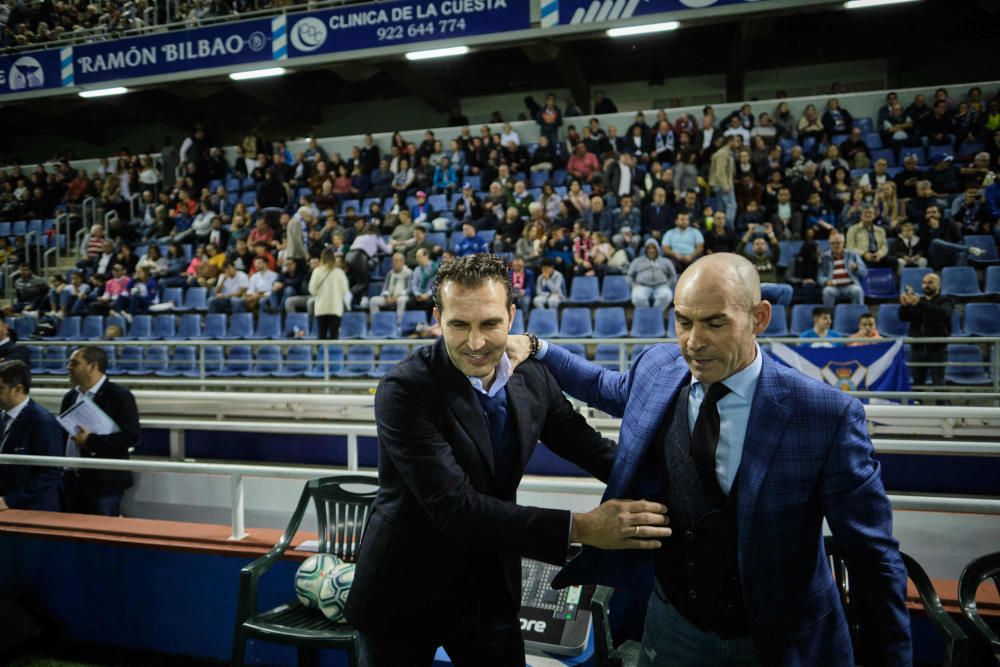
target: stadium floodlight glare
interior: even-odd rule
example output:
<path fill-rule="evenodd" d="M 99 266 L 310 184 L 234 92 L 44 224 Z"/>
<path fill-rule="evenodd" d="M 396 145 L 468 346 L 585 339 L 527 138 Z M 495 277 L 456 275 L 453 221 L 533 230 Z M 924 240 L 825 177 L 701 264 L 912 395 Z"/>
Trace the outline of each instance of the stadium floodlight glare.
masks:
<path fill-rule="evenodd" d="M 886 5 L 898 4 L 918 1 L 916 0 L 849 0 L 843 4 L 845 9 L 857 9 L 874 7 Z"/>
<path fill-rule="evenodd" d="M 112 87 L 110 88 L 82 91 L 77 94 L 83 98 L 92 98 L 110 96 L 119 95 L 127 93 L 128 89 L 124 87 Z"/>
<path fill-rule="evenodd" d="M 680 23 L 676 21 L 671 21 L 659 23 L 647 24 L 607 29 L 606 34 L 610 37 L 620 37 L 640 35 L 675 30 L 680 27 Z"/>
<path fill-rule="evenodd" d="M 405 54 L 405 58 L 412 61 L 454 56 L 463 55 L 469 53 L 469 47 L 465 46 L 458 46 L 445 48 L 408 52 Z"/>
<path fill-rule="evenodd" d="M 229 74 L 229 78 L 235 81 L 247 80 L 277 76 L 285 74 L 287 70 L 282 67 L 269 68 L 240 72 L 236 72 Z"/>

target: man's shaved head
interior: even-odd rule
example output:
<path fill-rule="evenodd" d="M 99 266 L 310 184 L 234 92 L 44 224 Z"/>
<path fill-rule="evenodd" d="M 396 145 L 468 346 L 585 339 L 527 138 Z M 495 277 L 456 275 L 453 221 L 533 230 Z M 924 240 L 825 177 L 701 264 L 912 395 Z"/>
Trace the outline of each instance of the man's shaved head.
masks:
<path fill-rule="evenodd" d="M 746 367 L 755 360 L 756 353 L 755 336 L 765 330 L 770 320 L 771 308 L 769 303 L 761 300 L 759 275 L 753 265 L 746 257 L 729 253 L 717 253 L 700 258 L 683 273 L 676 286 L 675 303 L 676 328 L 681 350 L 696 380 L 706 385 L 721 381 Z"/>

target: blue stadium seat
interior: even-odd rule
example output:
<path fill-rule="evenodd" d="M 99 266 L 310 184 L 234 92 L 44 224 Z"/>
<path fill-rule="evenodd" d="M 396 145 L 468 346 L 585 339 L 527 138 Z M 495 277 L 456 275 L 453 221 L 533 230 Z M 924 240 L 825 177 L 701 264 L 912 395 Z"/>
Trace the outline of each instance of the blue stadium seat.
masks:
<path fill-rule="evenodd" d="M 513 322 L 510 331 L 510 335 L 520 335 L 525 333 L 524 312 L 523 310 L 516 310 L 515 313 Z"/>
<path fill-rule="evenodd" d="M 600 300 L 599 283 L 597 276 L 576 276 L 572 282 L 568 302 L 576 304 L 595 304 Z"/>
<path fill-rule="evenodd" d="M 139 367 L 126 370 L 126 374 L 131 375 L 150 375 L 160 370 L 166 370 L 168 365 L 169 358 L 166 345 L 152 345 L 144 348 Z"/>
<path fill-rule="evenodd" d="M 81 329 L 81 338 L 88 340 L 98 340 L 104 337 L 104 318 L 98 314 L 91 316 L 84 316 Z"/>
<path fill-rule="evenodd" d="M 1000 258 L 998 256 L 996 243 L 992 235 L 966 235 L 963 239 L 964 244 L 969 247 L 973 247 L 978 248 L 983 251 L 982 255 L 976 256 L 970 253 L 968 257 L 968 261 L 973 267 L 980 266 L 987 266 L 1000 265 Z"/>
<path fill-rule="evenodd" d="M 984 294 L 996 297 L 1000 296 L 1000 266 L 991 266 L 986 269 Z"/>
<path fill-rule="evenodd" d="M 927 157 L 928 161 L 933 163 L 936 157 L 950 155 L 954 158 L 954 152 L 952 146 L 930 146 L 927 150 Z"/>
<path fill-rule="evenodd" d="M 849 335 L 855 333 L 859 328 L 858 321 L 862 314 L 871 314 L 870 307 L 864 304 L 852 304 L 842 303 L 837 305 L 834 311 L 833 324 L 833 328 L 837 331 L 845 335 Z"/>
<path fill-rule="evenodd" d="M 343 368 L 334 374 L 336 377 L 345 378 L 355 378 L 368 375 L 374 371 L 374 349 L 370 346 L 351 346 L 345 358 Z"/>
<path fill-rule="evenodd" d="M 218 336 L 217 338 L 224 340 L 249 339 L 253 337 L 253 317 L 251 313 L 245 312 L 240 313 L 235 313 L 230 317 L 229 330 L 225 336 Z"/>
<path fill-rule="evenodd" d="M 343 313 L 339 335 L 340 339 L 348 340 L 365 338 L 367 330 L 367 313 L 360 311 L 352 311 Z"/>
<path fill-rule="evenodd" d="M 51 338 L 54 340 L 65 340 L 74 341 L 82 339 L 81 328 L 81 318 L 77 315 L 64 318 L 60 321 L 56 335 Z"/>
<path fill-rule="evenodd" d="M 773 304 L 771 310 L 771 319 L 769 325 L 762 335 L 773 337 L 780 337 L 788 335 L 787 318 L 785 306 L 781 304 Z"/>
<path fill-rule="evenodd" d="M 27 233 L 32 233 L 41 234 L 43 231 L 43 221 L 40 219 L 29 220 L 27 227 Z"/>
<path fill-rule="evenodd" d="M 380 295 L 385 281 L 379 280 L 373 280 L 369 283 L 367 296 L 370 298 Z"/>
<path fill-rule="evenodd" d="M 899 292 L 896 285 L 894 273 L 891 269 L 873 268 L 869 268 L 864 283 L 864 289 L 866 298 L 874 300 L 898 300 L 899 296 Z"/>
<path fill-rule="evenodd" d="M 425 239 L 430 243 L 436 246 L 439 246 L 444 249 L 449 247 L 448 243 L 447 234 L 444 232 L 428 232 Z"/>
<path fill-rule="evenodd" d="M 900 271 L 899 280 L 899 294 L 903 294 L 908 284 L 917 295 L 923 294 L 921 282 L 925 275 L 932 272 L 931 268 L 905 267 Z"/>
<path fill-rule="evenodd" d="M 894 167 L 897 165 L 894 151 L 890 148 L 884 148 L 882 149 L 873 149 L 870 153 L 870 157 L 873 164 L 880 159 L 885 159 L 887 162 L 889 167 Z"/>
<path fill-rule="evenodd" d="M 901 165 L 909 155 L 915 155 L 917 158 L 919 166 L 927 164 L 925 153 L 923 147 L 904 147 L 900 149 L 899 160 Z"/>
<path fill-rule="evenodd" d="M 782 149 L 783 154 L 787 156 L 790 151 L 793 147 L 797 145 L 796 139 L 790 138 L 783 138 L 778 142 Z"/>
<path fill-rule="evenodd" d="M 227 192 L 239 192 L 241 189 L 241 180 L 237 178 L 229 178 L 225 180 L 225 185 Z"/>
<path fill-rule="evenodd" d="M 197 358 L 197 350 L 192 346 L 178 346 L 173 349 L 173 354 L 168 365 L 165 369 L 155 370 L 154 374 L 161 377 L 178 377 L 196 371 L 198 367 Z"/>
<path fill-rule="evenodd" d="M 44 346 L 43 357 L 42 363 L 43 373 L 53 375 L 62 375 L 66 374 L 66 365 L 68 358 L 68 348 L 65 346 Z"/>
<path fill-rule="evenodd" d="M 974 268 L 969 266 L 959 267 L 944 267 L 941 273 L 941 293 L 946 296 L 963 297 L 979 297 L 983 295 L 979 288 L 978 282 Z"/>
<path fill-rule="evenodd" d="M 474 191 L 479 191 L 481 187 L 481 177 L 478 175 L 467 175 L 464 180 L 464 182 L 467 182 Z"/>
<path fill-rule="evenodd" d="M 620 368 L 622 346 L 615 344 L 606 343 L 604 344 L 599 344 L 596 349 L 594 358 L 594 362 L 599 365 L 612 370 L 619 370 Z M 625 350 L 624 361 L 626 369 L 629 361 L 627 350 Z"/>
<path fill-rule="evenodd" d="M 328 373 L 331 378 L 343 369 L 344 357 L 344 350 L 342 346 L 329 344 L 318 347 L 315 357 L 315 365 L 304 373 L 305 377 L 321 379 L 324 378 L 324 366 L 328 364 Z"/>
<path fill-rule="evenodd" d="M 951 335 L 954 337 L 965 336 L 965 332 L 962 326 L 959 310 L 957 307 L 952 310 Z"/>
<path fill-rule="evenodd" d="M 553 186 L 566 186 L 567 182 L 567 174 L 568 172 L 564 169 L 557 169 L 553 172 L 552 181 Z"/>
<path fill-rule="evenodd" d="M 207 311 L 207 288 L 199 286 L 188 287 L 184 294 L 184 300 L 182 305 L 179 304 L 174 307 L 175 312 L 190 312 L 192 311 L 203 312 Z"/>
<path fill-rule="evenodd" d="M 530 184 L 532 188 L 539 188 L 543 186 L 548 181 L 550 177 L 548 172 L 544 171 L 531 172 Z"/>
<path fill-rule="evenodd" d="M 286 314 L 282 333 L 283 337 L 288 338 L 296 337 L 295 332 L 296 328 L 307 335 L 301 337 L 309 337 L 310 326 L 308 313 L 303 313 L 295 312 Z"/>
<path fill-rule="evenodd" d="M 245 206 L 250 207 L 255 205 L 256 201 L 256 192 L 252 190 L 248 191 L 241 193 L 240 200 Z"/>
<path fill-rule="evenodd" d="M 409 310 L 404 312 L 403 318 L 399 327 L 399 336 L 403 337 L 415 332 L 418 325 L 427 325 L 427 312 L 423 310 Z"/>
<path fill-rule="evenodd" d="M 153 340 L 154 338 L 152 331 L 152 315 L 134 315 L 129 328 L 128 335 L 123 337 L 128 339 L 141 340 Z"/>
<path fill-rule="evenodd" d="M 13 222 L 11 232 L 13 236 L 24 236 L 27 232 L 27 221 L 23 220 Z"/>
<path fill-rule="evenodd" d="M 12 235 L 12 222 L 0 222 L 0 236 L 8 237 Z"/>
<path fill-rule="evenodd" d="M 204 326 L 204 330 L 200 338 L 205 339 L 224 339 L 226 336 L 226 315 L 223 313 L 210 313 L 205 315 Z"/>
<path fill-rule="evenodd" d="M 342 201 L 340 209 L 340 215 L 345 215 L 349 207 L 353 207 L 355 211 L 360 213 L 361 202 L 357 199 L 346 199 Z"/>
<path fill-rule="evenodd" d="M 302 345 L 289 347 L 285 359 L 279 370 L 275 371 L 272 375 L 277 378 L 291 378 L 303 376 L 310 368 L 312 360 L 312 353 L 309 347 Z"/>
<path fill-rule="evenodd" d="M 26 340 L 35 334 L 35 329 L 37 322 L 37 318 L 28 316 L 20 316 L 12 320 L 12 325 L 17 337 L 21 341 Z"/>
<path fill-rule="evenodd" d="M 659 338 L 665 336 L 664 315 L 658 308 L 650 307 L 639 307 L 634 309 L 630 334 L 629 335 L 634 338 Z"/>
<path fill-rule="evenodd" d="M 598 308 L 595 313 L 594 334 L 595 338 L 614 338 L 625 337 L 628 332 L 624 308 L 622 307 Z"/>
<path fill-rule="evenodd" d="M 258 320 L 256 329 L 251 335 L 245 336 L 245 338 L 257 340 L 268 340 L 281 338 L 281 319 L 280 314 L 261 311 L 258 316 Z"/>
<path fill-rule="evenodd" d="M 34 374 L 44 374 L 44 352 L 41 346 L 33 345 L 28 347 L 31 372 Z"/>
<path fill-rule="evenodd" d="M 593 334 L 593 329 L 591 317 L 591 313 L 589 308 L 566 308 L 562 313 L 558 337 L 571 338 L 591 337 Z"/>
<path fill-rule="evenodd" d="M 280 370 L 282 358 L 281 349 L 276 345 L 261 345 L 257 350 L 256 358 L 251 368 L 241 373 L 245 377 L 258 377 L 256 378 L 268 377 Z"/>
<path fill-rule="evenodd" d="M 201 316 L 196 313 L 188 313 L 180 316 L 180 320 L 176 338 L 185 340 L 195 340 L 201 338 Z"/>
<path fill-rule="evenodd" d="M 558 322 L 557 313 L 555 310 L 539 308 L 533 308 L 530 313 L 526 330 L 542 338 L 550 338 L 558 335 Z"/>
<path fill-rule="evenodd" d="M 972 385 L 989 385 L 990 379 L 984 371 L 983 356 L 980 347 L 976 345 L 951 344 L 947 346 L 947 359 L 948 365 L 945 371 L 945 382 L 949 384 Z M 966 366 L 953 366 L 957 363 L 964 364 L 979 364 Z"/>
<path fill-rule="evenodd" d="M 427 202 L 435 212 L 440 212 L 448 210 L 448 205 L 447 196 L 444 194 L 433 194 L 428 197 Z"/>
<path fill-rule="evenodd" d="M 846 134 L 836 134 L 831 136 L 831 144 L 836 146 L 839 148 L 842 143 L 847 139 L 849 135 L 845 133 Z"/>
<path fill-rule="evenodd" d="M 402 345 L 386 345 L 381 347 L 379 354 L 379 363 L 367 374 L 373 378 L 381 378 L 397 364 L 405 358 L 409 352 L 409 348 Z"/>
<path fill-rule="evenodd" d="M 602 288 L 601 303 L 609 305 L 625 305 L 631 302 L 631 292 L 627 277 L 623 275 L 619 275 L 611 274 L 604 277 Z"/>
<path fill-rule="evenodd" d="M 118 354 L 113 367 L 109 369 L 109 373 L 114 374 L 128 374 L 142 368 L 142 357 L 143 351 L 141 347 L 137 346 L 127 346 L 118 348 Z"/>
<path fill-rule="evenodd" d="M 783 240 L 779 241 L 780 253 L 777 265 L 781 268 L 787 268 L 790 264 L 793 258 L 796 257 L 801 250 L 803 243 L 802 241 Z"/>
<path fill-rule="evenodd" d="M 885 303 L 879 306 L 876 318 L 877 329 L 883 337 L 904 337 L 909 335 L 910 322 L 902 321 L 899 317 L 900 304 Z"/>
<path fill-rule="evenodd" d="M 977 336 L 1000 336 L 1000 305 L 993 303 L 968 303 L 965 308 L 963 329 L 968 335 Z"/>
<path fill-rule="evenodd" d="M 385 339 L 397 337 L 396 313 L 394 309 L 390 311 L 383 311 L 372 314 L 369 331 L 365 337 L 369 339 Z"/>
<path fill-rule="evenodd" d="M 221 369 L 213 373 L 220 377 L 233 377 L 238 376 L 251 369 L 252 363 L 252 354 L 251 347 L 247 345 L 235 345 L 228 348 L 226 359 Z"/>
<path fill-rule="evenodd" d="M 224 360 L 224 354 L 222 346 L 216 345 L 209 345 L 202 348 L 200 353 L 204 355 L 204 368 L 206 376 L 217 376 L 223 372 Z M 183 373 L 185 377 L 200 377 L 200 368 L 192 371 Z"/>
<path fill-rule="evenodd" d="M 870 150 L 879 150 L 883 148 L 880 134 L 876 133 L 863 134 L 863 140 Z"/>
<path fill-rule="evenodd" d="M 176 338 L 176 320 L 175 316 L 171 314 L 165 315 L 158 315 L 153 318 L 153 325 L 152 338 L 157 340 L 162 339 L 167 340 Z"/>
<path fill-rule="evenodd" d="M 224 186 L 224 182 L 223 179 L 213 179 L 208 182 L 208 187 L 211 193 L 214 194 L 220 186 Z"/>
<path fill-rule="evenodd" d="M 812 312 L 814 308 L 823 306 L 820 304 L 798 304 L 792 306 L 792 311 L 790 331 L 794 336 L 799 336 L 802 332 L 812 328 Z"/>
<path fill-rule="evenodd" d="M 381 207 L 382 200 L 377 197 L 369 197 L 364 199 L 363 199 L 361 203 L 359 213 L 367 214 L 370 210 L 370 206 L 374 203 L 378 203 Z"/>
<path fill-rule="evenodd" d="M 174 305 L 173 310 L 183 306 L 183 289 L 180 287 L 167 287 L 163 289 L 160 301 L 162 303 L 173 302 Z"/>

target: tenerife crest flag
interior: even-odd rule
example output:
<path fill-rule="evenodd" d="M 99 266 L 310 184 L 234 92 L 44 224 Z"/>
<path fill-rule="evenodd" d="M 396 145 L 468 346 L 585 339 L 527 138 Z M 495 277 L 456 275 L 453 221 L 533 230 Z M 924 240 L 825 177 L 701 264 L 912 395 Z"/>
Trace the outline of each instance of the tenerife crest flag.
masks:
<path fill-rule="evenodd" d="M 779 343 L 771 344 L 772 357 L 814 379 L 827 383 L 844 391 L 898 391 L 907 392 L 911 390 L 910 375 L 905 359 L 902 339 L 896 341 L 853 346 L 836 345 L 828 347 L 813 347 L 809 345 L 799 345 L 791 346 Z"/>

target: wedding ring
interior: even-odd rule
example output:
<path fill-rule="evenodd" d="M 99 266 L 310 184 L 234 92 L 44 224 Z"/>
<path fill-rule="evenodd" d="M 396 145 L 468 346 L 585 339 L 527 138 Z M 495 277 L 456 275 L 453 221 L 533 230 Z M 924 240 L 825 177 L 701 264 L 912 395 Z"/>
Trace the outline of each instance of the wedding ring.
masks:
<path fill-rule="evenodd" d="M 639 535 L 639 527 L 637 524 L 635 527 L 635 533 L 634 537 L 638 537 Z"/>

